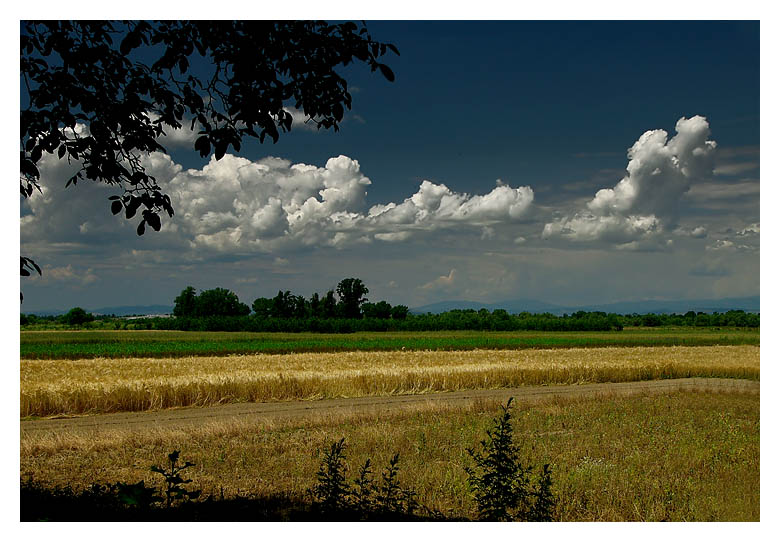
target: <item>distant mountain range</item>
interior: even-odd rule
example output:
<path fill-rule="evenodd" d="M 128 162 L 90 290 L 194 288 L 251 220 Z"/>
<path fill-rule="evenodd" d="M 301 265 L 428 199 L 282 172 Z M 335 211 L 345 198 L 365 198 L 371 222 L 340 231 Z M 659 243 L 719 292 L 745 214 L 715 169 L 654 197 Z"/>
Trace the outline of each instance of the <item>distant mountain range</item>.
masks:
<path fill-rule="evenodd" d="M 484 308 L 489 310 L 504 309 L 511 313 L 527 312 L 534 313 L 570 314 L 577 311 L 599 311 L 622 314 L 671 313 L 684 313 L 690 310 L 698 312 L 724 312 L 728 310 L 743 310 L 747 312 L 760 312 L 760 296 L 696 300 L 656 300 L 626 301 L 608 304 L 573 306 L 556 305 L 536 300 L 526 299 L 519 299 L 488 303 L 484 303 L 462 300 L 444 301 L 413 308 L 409 311 L 416 314 L 439 313 L 457 309 L 472 309 L 477 310 Z M 85 309 L 93 314 L 108 315 L 113 314 L 117 316 L 170 314 L 174 307 L 166 305 L 145 305 L 143 306 L 120 306 Z M 68 310 L 42 310 L 31 312 L 40 316 L 65 314 Z"/>
<path fill-rule="evenodd" d="M 173 306 L 163 305 L 147 305 L 143 306 L 127 306 L 105 307 L 90 309 L 84 308 L 88 312 L 97 315 L 109 315 L 113 314 L 117 316 L 144 315 L 153 315 L 170 314 L 173 310 Z M 57 316 L 67 313 L 69 309 L 65 310 L 48 310 L 34 311 L 31 313 L 40 316 L 45 316 L 52 315 Z"/>
<path fill-rule="evenodd" d="M 640 314 L 653 313 L 659 314 L 670 313 L 684 313 L 691 310 L 698 312 L 724 312 L 730 310 L 743 310 L 747 312 L 760 312 L 760 296 L 714 299 L 682 300 L 654 300 L 626 301 L 607 304 L 572 306 L 554 305 L 536 300 L 524 299 L 502 301 L 493 303 L 482 303 L 470 301 L 443 301 L 410 309 L 410 312 L 417 314 L 432 313 L 439 313 L 457 309 L 473 309 L 477 310 L 484 308 L 489 310 L 504 309 L 511 313 L 527 312 L 534 313 L 542 313 L 547 312 L 558 315 L 569 314 L 578 311 L 601 311 L 609 313 L 628 314 L 636 313 Z"/>

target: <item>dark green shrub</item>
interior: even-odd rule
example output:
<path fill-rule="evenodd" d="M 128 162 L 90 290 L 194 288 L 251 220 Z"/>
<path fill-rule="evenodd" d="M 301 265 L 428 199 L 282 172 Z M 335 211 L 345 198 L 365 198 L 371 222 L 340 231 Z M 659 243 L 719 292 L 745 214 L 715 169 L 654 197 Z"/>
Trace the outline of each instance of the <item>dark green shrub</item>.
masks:
<path fill-rule="evenodd" d="M 362 465 L 352 487 L 348 481 L 344 438 L 330 446 L 330 450 L 325 452 L 317 476 L 317 483 L 311 493 L 315 500 L 314 510 L 330 519 L 352 520 L 407 519 L 414 517 L 415 510 L 420 508 L 414 491 L 402 488 L 398 482 L 399 454 L 397 453 L 391 458 L 389 466 L 381 473 L 381 480 L 378 484 L 373 478 L 370 458 Z"/>
<path fill-rule="evenodd" d="M 555 501 L 551 491 L 552 482 L 549 466 L 545 464 L 537 486 L 533 487 L 530 482 L 530 475 L 534 468 L 523 464 L 519 448 L 513 443 L 513 429 L 511 423 L 511 408 L 512 398 L 510 398 L 499 417 L 493 420 L 493 427 L 487 431 L 487 439 L 481 441 L 479 450 L 470 449 L 466 450 L 476 464 L 476 468 L 466 467 L 468 481 L 474 495 L 480 520 L 493 521 L 548 521 L 552 519 Z"/>
<path fill-rule="evenodd" d="M 331 445 L 330 450 L 325 452 L 317 474 L 317 483 L 312 492 L 317 502 L 317 508 L 324 513 L 342 512 L 349 507 L 350 488 L 346 478 L 345 438 L 343 438 Z"/>
<path fill-rule="evenodd" d="M 412 515 L 418 506 L 415 491 L 401 488 L 397 479 L 398 471 L 399 453 L 396 453 L 391 459 L 388 467 L 382 474 L 382 481 L 376 490 L 376 513 L 381 516 L 395 516 Z"/>

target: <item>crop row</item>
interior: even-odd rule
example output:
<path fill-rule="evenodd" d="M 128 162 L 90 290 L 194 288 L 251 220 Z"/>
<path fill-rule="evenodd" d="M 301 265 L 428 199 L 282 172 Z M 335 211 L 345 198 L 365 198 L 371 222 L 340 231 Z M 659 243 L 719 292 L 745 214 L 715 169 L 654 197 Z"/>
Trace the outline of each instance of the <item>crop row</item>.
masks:
<path fill-rule="evenodd" d="M 536 332 L 490 333 L 456 332 L 396 333 L 366 333 L 339 335 L 305 333 L 300 334 L 195 332 L 112 332 L 108 331 L 72 332 L 23 332 L 21 336 L 20 353 L 22 359 L 78 359 L 100 357 L 150 357 L 213 356 L 234 354 L 316 352 L 423 350 L 447 351 L 456 350 L 495 349 L 585 348 L 602 347 L 753 345 L 758 345 L 760 341 L 759 331 L 731 330 L 653 330 L 632 332 Z"/>

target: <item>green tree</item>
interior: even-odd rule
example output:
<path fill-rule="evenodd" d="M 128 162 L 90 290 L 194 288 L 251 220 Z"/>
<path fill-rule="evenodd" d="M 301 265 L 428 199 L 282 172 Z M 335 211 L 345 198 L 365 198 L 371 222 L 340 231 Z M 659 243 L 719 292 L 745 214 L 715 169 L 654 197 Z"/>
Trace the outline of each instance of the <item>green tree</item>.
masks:
<path fill-rule="evenodd" d="M 322 300 L 321 314 L 325 318 L 335 318 L 337 310 L 337 302 L 335 298 L 334 290 L 329 290 L 326 295 Z"/>
<path fill-rule="evenodd" d="M 196 298 L 195 303 L 195 315 L 199 317 L 212 316 L 245 316 L 249 314 L 251 310 L 246 304 L 241 303 L 237 295 L 232 291 L 222 288 L 217 288 L 201 292 Z"/>
<path fill-rule="evenodd" d="M 76 326 L 80 326 L 86 323 L 94 320 L 94 315 L 85 311 L 82 307 L 74 307 L 67 312 L 63 317 L 63 322 L 69 325 Z"/>
<path fill-rule="evenodd" d="M 409 313 L 409 307 L 402 305 L 398 305 L 393 307 L 391 311 L 391 315 L 392 319 L 397 320 L 401 320 L 406 319 Z"/>
<path fill-rule="evenodd" d="M 268 298 L 258 298 L 253 302 L 252 307 L 253 312 L 259 317 L 264 318 L 271 317 L 272 313 L 273 304 L 273 300 Z"/>
<path fill-rule="evenodd" d="M 369 303 L 367 302 L 362 305 L 362 311 L 364 316 L 368 318 L 388 319 L 391 318 L 393 307 L 385 301 L 380 301 L 376 303 Z"/>
<path fill-rule="evenodd" d="M 339 302 L 340 310 L 345 318 L 360 318 L 361 314 L 360 308 L 367 300 L 364 296 L 369 293 L 368 288 L 363 284 L 362 280 L 355 278 L 344 278 L 337 286 L 336 292 L 339 296 Z"/>
<path fill-rule="evenodd" d="M 195 316 L 196 307 L 195 306 L 195 301 L 197 296 L 195 288 L 191 286 L 187 286 L 181 293 L 181 294 L 174 299 L 173 315 L 177 317 L 190 317 Z"/>
<path fill-rule="evenodd" d="M 311 309 L 312 316 L 317 317 L 321 316 L 321 301 L 317 292 L 315 292 L 312 296 L 309 301 L 310 311 Z"/>
<path fill-rule="evenodd" d="M 148 226 L 159 232 L 162 212 L 172 217 L 174 212 L 170 199 L 144 167 L 140 157 L 164 149 L 158 138 L 188 123 L 201 129 L 193 147 L 204 157 L 212 152 L 218 161 L 231 147 L 239 152 L 244 138 L 279 140 L 279 134 L 292 128 L 291 107 L 302 111 L 318 128 L 337 130 L 352 102 L 347 82 L 335 69 L 359 62 L 393 82 L 393 71 L 378 60 L 389 50 L 399 54 L 395 46 L 373 40 L 365 27 L 349 22 L 335 24 L 319 21 L 124 21 L 22 21 L 20 41 L 21 109 L 20 193 L 24 199 L 40 188 L 39 162 L 46 153 L 75 162 L 81 167 L 66 185 L 85 179 L 116 186 L 121 192 L 109 198 L 111 211 L 132 220 L 140 210 L 141 219 L 136 232 L 141 236 Z M 30 258 L 22 256 L 21 276 L 41 270 Z"/>
<path fill-rule="evenodd" d="M 280 290 L 277 295 L 272 300 L 271 316 L 275 318 L 292 318 L 295 309 L 294 304 L 294 297 L 289 290 L 284 292 Z"/>

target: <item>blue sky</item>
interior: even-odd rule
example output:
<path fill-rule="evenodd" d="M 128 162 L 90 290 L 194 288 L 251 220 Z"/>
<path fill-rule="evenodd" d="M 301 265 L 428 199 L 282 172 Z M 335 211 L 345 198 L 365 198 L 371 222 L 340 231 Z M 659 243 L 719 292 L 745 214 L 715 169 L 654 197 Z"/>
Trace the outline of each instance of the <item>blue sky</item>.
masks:
<path fill-rule="evenodd" d="M 373 37 L 396 44 L 402 55 L 385 57 L 397 77 L 394 84 L 358 65 L 343 71 L 353 90 L 353 108 L 338 133 L 314 131 L 299 122 L 275 144 L 252 144 L 216 163 L 189 151 L 193 134 L 179 133 L 163 142 L 169 154 L 150 157 L 149 165 L 171 192 L 178 214 L 159 232 L 135 238 L 135 224 L 110 215 L 106 198 L 115 192 L 88 183 L 64 190 L 67 167 L 53 159 L 42 168 L 46 195 L 22 203 L 21 250 L 44 265 L 44 277 L 23 281 L 24 311 L 85 306 L 168 303 L 186 286 L 231 288 L 247 303 L 285 288 L 304 295 L 333 288 L 339 279 L 353 275 L 366 281 L 372 298 L 414 306 L 447 299 L 485 301 L 528 298 L 568 305 L 638 299 L 700 298 L 758 295 L 760 251 L 760 47 L 758 22 L 368 21 Z"/>

